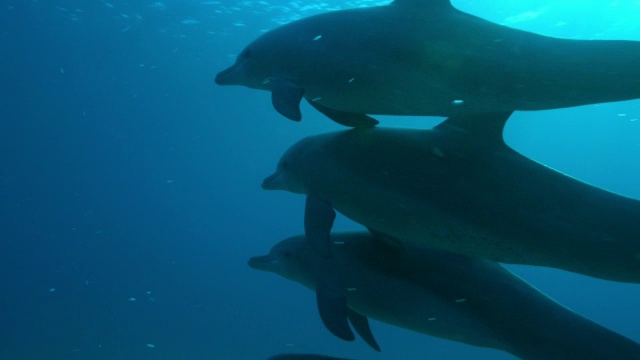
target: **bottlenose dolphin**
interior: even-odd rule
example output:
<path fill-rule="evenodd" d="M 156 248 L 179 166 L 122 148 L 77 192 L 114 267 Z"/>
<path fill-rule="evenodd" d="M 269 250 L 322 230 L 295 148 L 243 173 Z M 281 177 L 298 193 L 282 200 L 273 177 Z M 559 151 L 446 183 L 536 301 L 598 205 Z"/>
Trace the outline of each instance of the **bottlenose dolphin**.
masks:
<path fill-rule="evenodd" d="M 267 360 L 351 360 L 353 359 L 339 358 L 330 356 L 314 354 L 282 354 L 269 357 Z"/>
<path fill-rule="evenodd" d="M 320 315 L 327 328 L 339 337 L 343 333 L 352 334 L 347 321 L 350 313 L 356 313 L 366 321 L 367 317 L 425 334 L 477 346 L 503 350 L 523 359 L 640 359 L 640 345 L 585 318 L 562 306 L 496 263 L 433 249 L 429 250 L 413 249 L 405 251 L 394 251 L 376 241 L 369 233 L 331 234 L 334 255 L 330 260 L 317 255 L 303 236 L 292 237 L 279 243 L 265 256 L 251 258 L 249 264 L 252 268 L 273 272 L 316 291 Z"/>
<path fill-rule="evenodd" d="M 509 114 L 488 115 L 451 117 L 431 130 L 421 130 L 401 128 L 360 128 L 308 137 L 289 148 L 280 160 L 275 173 L 264 180 L 262 186 L 266 190 L 286 190 L 307 195 L 305 214 L 305 233 L 322 255 L 329 256 L 329 236 L 336 210 L 370 229 L 386 234 L 390 242 L 417 244 L 505 263 L 549 266 L 609 280 L 640 283 L 640 201 L 618 195 L 590 185 L 563 174 L 525 157 L 510 149 L 502 140 L 502 130 Z"/>
<path fill-rule="evenodd" d="M 446 0 L 395 0 L 390 5 L 329 12 L 294 21 L 263 34 L 240 53 L 234 65 L 216 75 L 215 82 L 221 85 L 240 85 L 272 92 L 272 102 L 276 110 L 289 119 L 301 120 L 299 103 L 303 97 L 315 108 L 337 122 L 349 126 L 373 125 L 378 122 L 365 114 L 448 116 L 482 112 L 549 109 L 640 98 L 640 42 L 609 40 L 570 40 L 544 36 L 499 25 L 457 10 Z"/>

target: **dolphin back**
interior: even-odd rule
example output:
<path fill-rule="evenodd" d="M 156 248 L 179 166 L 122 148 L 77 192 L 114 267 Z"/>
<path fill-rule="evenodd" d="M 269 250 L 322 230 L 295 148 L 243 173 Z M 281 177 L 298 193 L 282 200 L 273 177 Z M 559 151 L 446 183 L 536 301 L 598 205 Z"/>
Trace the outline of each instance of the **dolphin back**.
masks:
<path fill-rule="evenodd" d="M 353 360 L 351 359 L 328 356 L 324 355 L 310 354 L 281 354 L 279 355 L 275 355 L 268 358 L 267 360 Z"/>

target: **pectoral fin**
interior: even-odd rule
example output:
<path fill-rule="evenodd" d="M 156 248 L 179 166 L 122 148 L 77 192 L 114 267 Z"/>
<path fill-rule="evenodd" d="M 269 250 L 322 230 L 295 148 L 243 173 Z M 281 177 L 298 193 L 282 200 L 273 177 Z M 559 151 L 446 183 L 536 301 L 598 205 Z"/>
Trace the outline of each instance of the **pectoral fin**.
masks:
<path fill-rule="evenodd" d="M 273 107 L 282 115 L 292 120 L 297 121 L 301 121 L 300 103 L 304 94 L 304 89 L 298 85 L 291 81 L 278 78 L 272 78 L 271 81 L 272 103 Z"/>
<path fill-rule="evenodd" d="M 348 309 L 346 296 L 328 288 L 319 285 L 316 290 L 316 294 L 318 309 L 323 323 L 328 330 L 338 338 L 348 341 L 353 341 L 355 337 L 349 325 L 347 314 Z"/>
<path fill-rule="evenodd" d="M 351 127 L 369 127 L 377 125 L 379 121 L 365 114 L 356 113 L 344 112 L 329 108 L 318 103 L 314 101 L 309 101 L 308 99 L 309 104 L 317 110 L 335 122 L 344 126 Z"/>
<path fill-rule="evenodd" d="M 350 322 L 353 327 L 363 340 L 375 350 L 380 352 L 381 350 L 374 337 L 370 329 L 367 317 L 353 310 L 348 308 L 347 311 L 347 316 Z"/>
<path fill-rule="evenodd" d="M 331 245 L 330 234 L 336 215 L 334 210 L 330 203 L 316 194 L 312 193 L 307 195 L 305 208 L 304 223 L 305 235 L 311 246 L 320 256 L 327 258 L 331 258 Z"/>

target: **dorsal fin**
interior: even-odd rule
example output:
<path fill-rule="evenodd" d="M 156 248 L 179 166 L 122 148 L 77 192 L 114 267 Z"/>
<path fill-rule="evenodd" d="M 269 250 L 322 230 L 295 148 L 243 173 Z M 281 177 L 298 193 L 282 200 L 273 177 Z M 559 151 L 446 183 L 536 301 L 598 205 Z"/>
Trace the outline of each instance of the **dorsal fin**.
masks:
<path fill-rule="evenodd" d="M 503 139 L 503 133 L 504 127 L 512 112 L 489 112 L 487 113 L 477 113 L 451 116 L 441 123 L 434 127 L 434 130 L 446 132 L 453 132 L 467 135 L 473 137 L 474 141 L 482 142 L 487 145 L 498 146 L 506 146 Z"/>
<path fill-rule="evenodd" d="M 433 10 L 453 10 L 454 8 L 449 0 L 395 0 L 390 4 L 396 6 L 400 6 L 410 8 L 414 10 L 416 9 Z"/>

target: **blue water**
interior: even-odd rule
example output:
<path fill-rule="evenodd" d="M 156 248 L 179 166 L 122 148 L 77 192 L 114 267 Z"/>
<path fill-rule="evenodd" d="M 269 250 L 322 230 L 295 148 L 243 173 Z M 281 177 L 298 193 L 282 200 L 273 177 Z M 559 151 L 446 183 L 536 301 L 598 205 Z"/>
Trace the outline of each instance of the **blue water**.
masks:
<path fill-rule="evenodd" d="M 281 153 L 301 137 L 340 128 L 308 107 L 303 107 L 304 121 L 298 124 L 284 119 L 271 108 L 268 93 L 237 87 L 216 87 L 213 75 L 228 66 L 243 47 L 262 32 L 285 22 L 322 11 L 374 4 L 366 1 L 169 1 L 5 0 L 0 8 L 0 324 L 0 358 L 7 359 L 262 359 L 279 352 L 315 352 L 362 359 L 437 358 L 511 359 L 509 355 L 427 337 L 372 321 L 372 329 L 384 351 L 377 355 L 360 340 L 347 344 L 330 335 L 319 322 L 313 292 L 271 274 L 252 270 L 245 264 L 250 256 L 263 254 L 280 239 L 302 232 L 303 196 L 260 190 L 261 179 L 271 173 Z M 582 180 L 631 197 L 640 198 L 640 100 L 544 112 L 516 113 L 506 128 L 506 141 L 521 153 Z M 453 2 L 460 9 L 513 27 L 566 38 L 640 40 L 640 1 L 462 0 Z M 608 282 L 551 269 L 511 266 L 519 275 L 573 310 L 617 332 L 640 342 L 640 286 Z M 432 126 L 438 119 L 382 119 L 385 125 Z M 339 217 L 337 229 L 359 229 L 357 225 Z"/>

